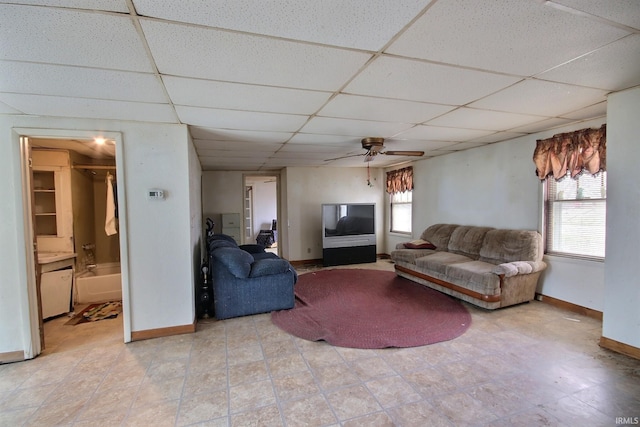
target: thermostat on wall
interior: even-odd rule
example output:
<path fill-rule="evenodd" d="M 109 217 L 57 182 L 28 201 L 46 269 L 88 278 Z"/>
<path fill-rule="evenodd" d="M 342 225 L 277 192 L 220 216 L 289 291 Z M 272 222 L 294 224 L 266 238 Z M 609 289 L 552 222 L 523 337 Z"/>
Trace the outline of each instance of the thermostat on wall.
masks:
<path fill-rule="evenodd" d="M 151 199 L 160 200 L 165 198 L 164 191 L 165 190 L 157 189 L 150 189 L 148 192 L 148 198 Z"/>

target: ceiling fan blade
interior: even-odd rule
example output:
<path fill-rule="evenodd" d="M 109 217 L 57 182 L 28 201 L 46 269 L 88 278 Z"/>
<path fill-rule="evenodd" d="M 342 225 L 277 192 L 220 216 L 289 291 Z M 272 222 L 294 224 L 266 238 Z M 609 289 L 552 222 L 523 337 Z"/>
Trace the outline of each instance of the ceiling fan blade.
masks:
<path fill-rule="evenodd" d="M 418 157 L 424 155 L 424 151 L 385 151 L 378 154 L 393 155 L 410 156 L 414 156 Z"/>

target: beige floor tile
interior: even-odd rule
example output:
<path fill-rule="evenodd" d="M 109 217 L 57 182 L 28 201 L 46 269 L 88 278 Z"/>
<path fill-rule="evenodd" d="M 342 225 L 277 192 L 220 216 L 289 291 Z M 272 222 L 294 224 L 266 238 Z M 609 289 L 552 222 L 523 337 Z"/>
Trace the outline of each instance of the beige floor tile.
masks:
<path fill-rule="evenodd" d="M 372 394 L 362 385 L 357 385 L 337 390 L 327 394 L 327 398 L 331 406 L 340 420 L 343 421 L 353 418 L 359 417 L 380 411 L 382 409 Z"/>
<path fill-rule="evenodd" d="M 313 376 L 310 372 L 300 372 L 284 376 L 278 377 L 273 379 L 273 384 L 278 398 L 282 401 L 286 401 L 303 397 L 315 394 L 319 392 L 319 389 Z"/>
<path fill-rule="evenodd" d="M 271 381 L 267 380 L 249 384 L 243 384 L 234 387 L 230 387 L 229 391 L 230 397 L 230 409 L 231 413 L 237 413 L 255 409 L 276 403 L 276 399 Z"/>
<path fill-rule="evenodd" d="M 282 415 L 281 415 L 277 406 L 275 405 L 270 405 L 265 407 L 259 408 L 253 411 L 231 415 L 231 427 L 238 427 L 253 426 L 258 427 L 279 426 L 283 425 Z"/>
<path fill-rule="evenodd" d="M 422 396 L 414 390 L 412 386 L 400 376 L 391 376 L 370 381 L 365 384 L 368 389 L 374 396 L 381 405 L 385 408 L 389 408 L 398 406 L 421 400 Z"/>
<path fill-rule="evenodd" d="M 322 395 L 317 394 L 309 397 L 283 403 L 282 406 L 285 420 L 289 426 L 314 427 L 327 426 L 337 422 L 337 420 L 330 406 Z"/>
<path fill-rule="evenodd" d="M 209 394 L 209 393 L 191 396 L 189 398 L 183 399 L 180 405 L 177 422 L 177 426 L 189 425 L 220 418 L 228 415 L 228 402 L 226 390 Z"/>

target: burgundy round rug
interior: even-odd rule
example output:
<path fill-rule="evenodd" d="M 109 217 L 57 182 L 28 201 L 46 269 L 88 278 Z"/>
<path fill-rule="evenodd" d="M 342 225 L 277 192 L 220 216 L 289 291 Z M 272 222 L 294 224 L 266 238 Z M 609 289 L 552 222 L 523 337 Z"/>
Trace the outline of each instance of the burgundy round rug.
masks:
<path fill-rule="evenodd" d="M 272 321 L 280 328 L 298 337 L 312 341 L 323 340 L 335 346 L 369 349 L 393 347 L 415 347 L 453 339 L 463 334 L 470 326 L 471 316 L 465 307 L 459 302 L 444 294 L 398 276 L 394 272 L 359 269 L 333 269 L 314 272 L 301 275 L 295 287 L 296 302 L 293 309 L 272 312 Z"/>

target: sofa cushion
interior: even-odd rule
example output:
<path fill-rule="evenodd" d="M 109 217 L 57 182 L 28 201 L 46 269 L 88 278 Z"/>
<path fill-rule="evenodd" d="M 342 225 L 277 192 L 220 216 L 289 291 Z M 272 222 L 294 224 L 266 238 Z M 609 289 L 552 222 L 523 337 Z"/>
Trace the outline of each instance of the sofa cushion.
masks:
<path fill-rule="evenodd" d="M 480 260 L 494 264 L 498 264 L 515 261 L 541 261 L 543 255 L 542 251 L 541 236 L 538 232 L 526 230 L 491 230 L 486 233 L 484 242 L 480 252 Z"/>
<path fill-rule="evenodd" d="M 451 264 L 446 267 L 446 274 L 452 283 L 465 283 L 464 287 L 473 291 L 488 295 L 500 295 L 500 277 L 491 271 L 496 267 L 494 264 L 481 261 L 469 261 L 471 262 Z"/>
<path fill-rule="evenodd" d="M 474 260 L 471 258 L 463 255 L 441 251 L 416 259 L 416 266 L 426 273 L 428 272 L 424 270 L 430 270 L 445 274 L 448 265 L 459 263 L 465 263 Z"/>
<path fill-rule="evenodd" d="M 226 247 L 221 247 L 211 252 L 211 256 L 215 262 L 218 262 L 228 269 L 236 278 L 247 278 L 251 270 L 251 265 L 254 261 L 253 256 L 247 252 L 238 248 Z M 210 267 L 215 268 L 215 264 Z"/>
<path fill-rule="evenodd" d="M 237 244 L 235 242 L 231 242 L 227 240 L 223 240 L 222 239 L 218 240 L 213 240 L 208 243 L 209 250 L 210 252 L 223 247 L 238 248 Z"/>
<path fill-rule="evenodd" d="M 453 232 L 458 226 L 454 224 L 436 224 L 429 227 L 424 231 L 420 237 L 422 240 L 426 240 L 434 244 L 438 250 L 447 250 L 450 237 Z"/>
<path fill-rule="evenodd" d="M 427 255 L 435 253 L 435 249 L 396 249 L 390 253 L 391 259 L 395 262 L 402 262 L 410 264 L 415 264 L 416 259 L 423 257 Z"/>
<path fill-rule="evenodd" d="M 279 258 L 277 259 L 263 259 L 255 261 L 252 265 L 249 275 L 250 278 L 276 274 L 280 274 L 289 271 L 291 267 L 288 261 Z"/>
<path fill-rule="evenodd" d="M 463 226 L 460 226 L 455 229 L 451 235 L 448 246 L 448 251 L 470 257 L 474 259 L 478 259 L 479 255 L 486 233 L 494 228 L 490 227 Z"/>
<path fill-rule="evenodd" d="M 404 243 L 404 247 L 408 249 L 436 249 L 436 246 L 432 243 L 426 240 L 421 239 L 417 239 L 409 242 Z"/>

